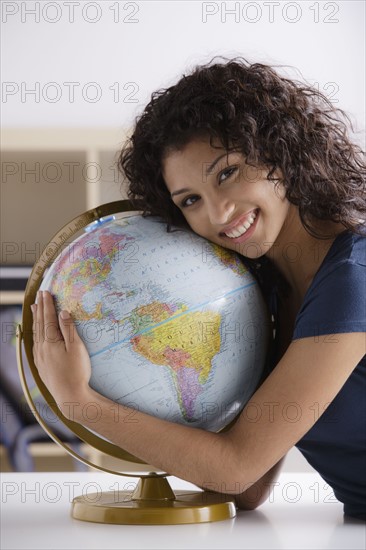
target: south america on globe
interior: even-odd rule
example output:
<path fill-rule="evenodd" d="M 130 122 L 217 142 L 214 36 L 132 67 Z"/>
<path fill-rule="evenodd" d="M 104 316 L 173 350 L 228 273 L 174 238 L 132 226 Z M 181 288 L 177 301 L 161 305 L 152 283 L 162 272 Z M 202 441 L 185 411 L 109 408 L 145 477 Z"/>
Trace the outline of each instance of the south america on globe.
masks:
<path fill-rule="evenodd" d="M 258 386 L 265 366 L 269 331 L 268 314 L 257 282 L 238 255 L 205 240 L 188 230 L 178 229 L 168 233 L 165 224 L 160 218 L 132 214 L 112 217 L 104 223 L 94 224 L 65 248 L 47 270 L 40 289 L 49 291 L 54 297 L 57 311 L 67 309 L 73 318 L 78 332 L 86 346 L 91 360 L 92 372 L 90 386 L 113 401 L 167 420 L 213 431 L 220 431 L 238 415 Z"/>

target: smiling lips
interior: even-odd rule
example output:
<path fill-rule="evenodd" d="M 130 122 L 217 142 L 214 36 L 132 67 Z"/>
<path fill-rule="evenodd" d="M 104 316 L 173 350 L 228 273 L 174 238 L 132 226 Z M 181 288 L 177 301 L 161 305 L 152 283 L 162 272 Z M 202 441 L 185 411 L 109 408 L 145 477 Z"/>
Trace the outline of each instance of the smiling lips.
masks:
<path fill-rule="evenodd" d="M 257 209 L 252 212 L 249 215 L 245 221 L 240 223 L 229 229 L 224 232 L 220 233 L 230 238 L 237 238 L 241 236 L 246 233 L 246 232 L 253 224 L 257 216 L 258 210 L 259 209 Z"/>

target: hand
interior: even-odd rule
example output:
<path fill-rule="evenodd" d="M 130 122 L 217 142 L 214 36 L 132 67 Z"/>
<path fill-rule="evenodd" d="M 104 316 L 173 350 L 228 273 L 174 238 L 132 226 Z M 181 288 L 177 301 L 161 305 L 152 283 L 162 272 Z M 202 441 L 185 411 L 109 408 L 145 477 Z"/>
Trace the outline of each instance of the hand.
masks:
<path fill-rule="evenodd" d="M 61 311 L 58 321 L 52 295 L 46 291 L 40 291 L 37 296 L 38 303 L 31 306 L 33 317 L 33 333 L 34 339 L 33 354 L 36 366 L 41 379 L 55 400 L 57 405 L 65 416 L 69 416 L 70 403 L 80 403 L 87 402 L 87 395 L 90 390 L 89 383 L 91 372 L 91 367 L 89 355 L 85 346 L 78 334 L 74 323 L 68 312 Z"/>

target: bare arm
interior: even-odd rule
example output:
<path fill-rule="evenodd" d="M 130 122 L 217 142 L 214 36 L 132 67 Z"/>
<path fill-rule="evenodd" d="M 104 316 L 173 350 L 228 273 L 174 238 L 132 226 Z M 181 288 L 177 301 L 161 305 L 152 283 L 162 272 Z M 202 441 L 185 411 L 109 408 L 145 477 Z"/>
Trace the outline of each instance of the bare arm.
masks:
<path fill-rule="evenodd" d="M 62 339 L 57 342 L 39 338 L 34 350 L 37 367 L 42 379 L 66 416 L 71 414 L 64 402 L 75 401 L 74 419 L 127 451 L 159 469 L 203 487 L 224 493 L 239 495 L 243 493 L 242 502 L 244 506 L 249 494 L 248 489 L 268 474 L 276 472 L 276 465 L 286 453 L 313 425 L 318 420 L 314 416 L 314 402 L 322 412 L 334 398 L 365 353 L 365 333 L 338 334 L 331 339 L 320 337 L 316 340 L 309 338 L 300 339 L 292 343 L 276 367 L 252 397 L 231 429 L 226 432 L 217 434 L 168 422 L 137 411 L 131 416 L 132 410 L 116 404 L 92 390 L 87 383 L 90 377 L 90 364 L 85 356 L 85 347 L 77 336 L 71 320 L 66 323 L 61 322 Z M 58 323 L 51 295 L 46 295 L 44 303 L 40 302 L 35 320 L 42 333 L 42 325 Z M 83 417 L 82 411 L 86 403 L 94 402 L 102 413 L 95 422 Z M 297 422 L 288 421 L 288 415 L 282 413 L 293 405 L 300 413 Z M 254 408 L 260 413 L 254 422 L 251 412 Z"/>
<path fill-rule="evenodd" d="M 275 482 L 279 474 L 284 461 L 284 457 L 276 464 L 257 481 L 251 485 L 249 488 L 238 494 L 226 494 L 224 495 L 233 498 L 237 507 L 242 510 L 254 510 L 268 499 L 272 491 Z"/>
<path fill-rule="evenodd" d="M 235 495 L 235 502 L 238 508 L 244 510 L 252 510 L 258 507 L 268 499 L 272 491 L 274 483 L 277 479 L 284 461 L 284 457 L 276 464 L 248 489 L 242 493 Z"/>

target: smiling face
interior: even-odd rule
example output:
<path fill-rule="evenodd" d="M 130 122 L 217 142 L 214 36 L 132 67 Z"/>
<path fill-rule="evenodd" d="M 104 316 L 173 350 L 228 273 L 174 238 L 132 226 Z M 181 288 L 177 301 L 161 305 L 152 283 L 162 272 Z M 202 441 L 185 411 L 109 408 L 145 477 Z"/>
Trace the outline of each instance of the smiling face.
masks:
<path fill-rule="evenodd" d="M 192 230 L 201 236 L 224 247 L 235 251 L 249 258 L 256 258 L 268 252 L 279 236 L 291 214 L 293 207 L 285 197 L 285 190 L 282 184 L 275 187 L 274 183 L 266 179 L 269 169 L 259 169 L 246 164 L 244 155 L 237 151 L 228 152 L 224 149 L 211 146 L 209 138 L 193 140 L 181 150 L 168 153 L 163 162 L 163 177 L 174 202 L 179 207 Z"/>

